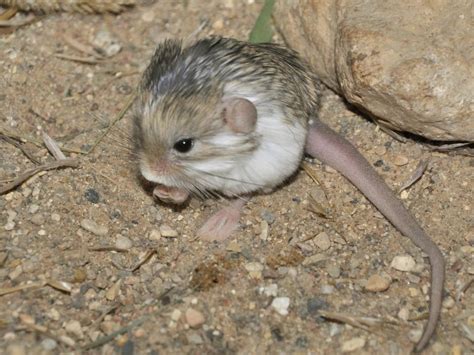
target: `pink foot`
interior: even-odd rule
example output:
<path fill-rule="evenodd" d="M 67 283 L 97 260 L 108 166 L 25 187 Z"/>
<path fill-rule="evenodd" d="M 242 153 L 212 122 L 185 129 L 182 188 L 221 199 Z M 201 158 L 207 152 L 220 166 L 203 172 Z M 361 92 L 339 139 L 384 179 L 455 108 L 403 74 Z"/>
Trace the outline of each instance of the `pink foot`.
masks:
<path fill-rule="evenodd" d="M 168 186 L 157 184 L 153 191 L 153 196 L 164 202 L 179 204 L 183 203 L 187 200 L 189 196 L 189 192 L 185 190 L 173 187 L 166 187 Z"/>
<path fill-rule="evenodd" d="M 210 217 L 198 231 L 197 234 L 202 240 L 209 241 L 222 241 L 228 238 L 237 227 L 240 218 L 241 210 L 245 203 L 245 201 L 239 199 L 234 201 L 228 206 L 223 208 Z"/>

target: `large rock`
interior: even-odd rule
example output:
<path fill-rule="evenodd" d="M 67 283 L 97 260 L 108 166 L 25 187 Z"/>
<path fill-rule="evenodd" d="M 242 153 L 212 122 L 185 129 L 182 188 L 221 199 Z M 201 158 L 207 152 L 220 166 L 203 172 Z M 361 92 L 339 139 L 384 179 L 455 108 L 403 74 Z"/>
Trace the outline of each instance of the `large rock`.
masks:
<path fill-rule="evenodd" d="M 474 141 L 474 18 L 472 0 L 422 0 L 401 2 L 397 0 L 278 0 L 276 4 L 275 21 L 288 44 L 309 60 L 315 71 L 324 83 L 344 96 L 348 101 L 373 115 L 379 123 L 396 130 L 411 132 L 435 140 L 459 140 Z"/>

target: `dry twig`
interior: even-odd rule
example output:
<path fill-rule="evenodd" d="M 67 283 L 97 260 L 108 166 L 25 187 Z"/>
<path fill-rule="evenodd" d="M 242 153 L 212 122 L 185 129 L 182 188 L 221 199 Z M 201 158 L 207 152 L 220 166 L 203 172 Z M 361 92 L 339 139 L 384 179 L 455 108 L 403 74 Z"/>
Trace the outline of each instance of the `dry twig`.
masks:
<path fill-rule="evenodd" d="M 81 349 L 85 351 L 96 348 L 101 346 L 111 341 L 117 336 L 128 332 L 134 328 L 143 324 L 146 320 L 150 318 L 150 316 L 144 316 L 142 317 L 137 319 L 133 321 L 128 325 L 119 329 L 119 330 L 113 332 L 105 336 L 100 338 L 93 342 L 86 345 Z"/>
<path fill-rule="evenodd" d="M 43 132 L 43 141 L 45 145 L 49 151 L 55 158 L 57 160 L 62 160 L 66 159 L 66 157 L 59 147 L 58 145 L 47 133 Z"/>
<path fill-rule="evenodd" d="M 355 317 L 348 315 L 320 310 L 319 313 L 322 317 L 328 320 L 351 325 L 351 326 L 362 329 L 366 331 L 375 333 L 379 333 L 378 329 L 382 323 L 386 323 L 387 322 L 380 319 L 369 317 Z"/>
<path fill-rule="evenodd" d="M 307 174 L 313 181 L 314 182 L 319 185 L 325 196 L 325 197 L 329 204 L 328 194 L 323 184 L 320 182 L 312 168 L 311 169 L 310 165 L 305 162 L 303 162 L 302 167 L 303 169 Z"/>
<path fill-rule="evenodd" d="M 428 166 L 429 161 L 427 159 L 425 160 L 421 160 L 418 164 L 413 174 L 403 183 L 398 192 L 399 193 L 400 193 L 410 187 L 422 177 Z"/>
<path fill-rule="evenodd" d="M 22 142 L 28 142 L 37 146 L 38 147 L 42 148 L 44 147 L 44 143 L 43 141 L 32 136 L 30 136 L 26 134 L 20 134 L 10 131 L 5 128 L 1 126 L 0 127 L 0 135 L 6 136 Z M 62 150 L 63 151 L 71 153 L 84 154 L 88 153 L 83 151 L 79 149 L 78 149 L 63 147 Z"/>
<path fill-rule="evenodd" d="M 63 37 L 66 43 L 70 46 L 78 51 L 86 54 L 92 57 L 94 57 L 98 59 L 103 59 L 103 57 L 93 49 L 93 47 L 89 45 L 86 45 L 69 36 L 65 35 Z"/>
<path fill-rule="evenodd" d="M 70 284 L 66 282 L 52 279 L 48 280 L 36 282 L 33 282 L 26 284 L 19 285 L 14 287 L 0 288 L 0 296 L 6 295 L 8 294 L 26 290 L 42 288 L 42 287 L 49 286 L 62 292 L 71 293 L 72 288 Z"/>
<path fill-rule="evenodd" d="M 90 251 L 107 251 L 124 252 L 128 252 L 128 250 L 126 249 L 119 248 L 115 246 L 101 246 L 99 247 L 92 247 L 87 249 Z"/>
<path fill-rule="evenodd" d="M 24 18 L 20 19 L 0 20 L 0 27 L 20 27 L 28 24 L 34 21 L 36 18 L 34 15 L 30 14 Z"/>
<path fill-rule="evenodd" d="M 97 59 L 96 57 L 82 57 L 57 53 L 53 55 L 60 59 L 61 59 L 78 62 L 80 63 L 93 65 L 95 64 L 99 64 L 104 62 L 104 60 Z"/>
<path fill-rule="evenodd" d="M 0 187 L 0 195 L 10 191 L 17 187 L 30 178 L 40 172 L 45 171 L 51 170 L 59 168 L 69 167 L 76 168 L 79 164 L 76 159 L 61 159 L 63 160 L 58 160 L 41 165 L 34 168 L 26 171 L 13 180 L 12 182 Z"/>
<path fill-rule="evenodd" d="M 113 13 L 119 13 L 123 11 L 128 7 L 135 5 L 136 1 L 134 0 L 70 0 L 66 1 L 62 0 L 37 0 L 33 1 L 29 0 L 0 0 L 0 6 L 16 7 L 22 11 L 32 11 L 42 13 L 50 13 L 60 11 L 87 13 L 104 13 L 108 12 Z"/>
<path fill-rule="evenodd" d="M 17 13 L 17 9 L 15 8 L 8 8 L 0 14 L 0 20 L 3 21 L 9 20 L 11 18 Z"/>
<path fill-rule="evenodd" d="M 12 145 L 21 150 L 22 153 L 31 161 L 35 164 L 39 164 L 40 163 L 29 151 L 25 149 L 25 147 L 16 140 L 0 132 L 0 139 L 2 139 L 6 142 Z"/>

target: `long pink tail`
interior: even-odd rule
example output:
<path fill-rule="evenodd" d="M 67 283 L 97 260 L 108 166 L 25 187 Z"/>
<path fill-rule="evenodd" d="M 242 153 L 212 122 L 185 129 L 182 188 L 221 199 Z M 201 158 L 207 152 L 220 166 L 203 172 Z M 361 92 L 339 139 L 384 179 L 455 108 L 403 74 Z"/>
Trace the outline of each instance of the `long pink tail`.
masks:
<path fill-rule="evenodd" d="M 357 150 L 354 146 L 317 119 L 310 126 L 306 147 L 307 153 L 337 170 L 355 185 L 401 233 L 407 237 L 424 252 L 428 255 L 431 267 L 430 315 L 422 336 L 414 349 L 420 352 L 428 343 L 435 330 L 440 315 L 443 294 L 445 265 L 443 255 L 437 246 L 424 231 L 412 215 L 394 194 L 368 162 Z"/>

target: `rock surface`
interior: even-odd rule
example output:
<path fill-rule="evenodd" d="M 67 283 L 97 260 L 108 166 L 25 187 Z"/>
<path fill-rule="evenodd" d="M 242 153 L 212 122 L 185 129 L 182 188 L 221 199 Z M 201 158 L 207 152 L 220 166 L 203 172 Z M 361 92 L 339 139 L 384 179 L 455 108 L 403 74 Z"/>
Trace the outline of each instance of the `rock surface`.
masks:
<path fill-rule="evenodd" d="M 407 131 L 434 140 L 459 140 L 474 141 L 474 35 L 474 18 L 471 0 L 461 0 L 454 3 L 443 0 L 435 0 L 407 3 L 402 6 L 395 0 L 376 0 L 368 2 L 361 0 L 342 1 L 312 0 L 295 1 L 286 0 L 277 2 L 275 13 L 275 21 L 287 43 L 309 60 L 317 74 L 325 84 L 342 95 L 351 103 L 369 113 L 381 125 L 394 130 Z"/>

